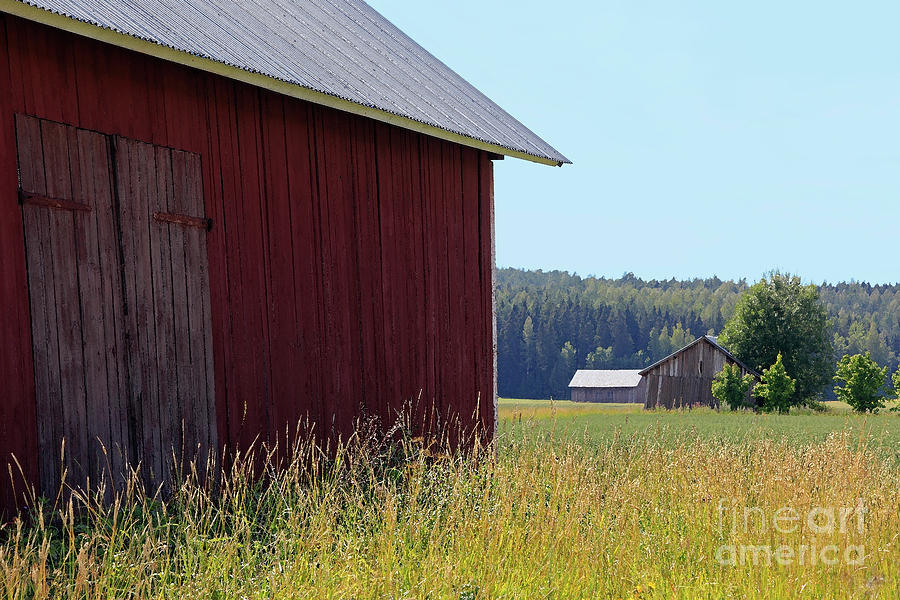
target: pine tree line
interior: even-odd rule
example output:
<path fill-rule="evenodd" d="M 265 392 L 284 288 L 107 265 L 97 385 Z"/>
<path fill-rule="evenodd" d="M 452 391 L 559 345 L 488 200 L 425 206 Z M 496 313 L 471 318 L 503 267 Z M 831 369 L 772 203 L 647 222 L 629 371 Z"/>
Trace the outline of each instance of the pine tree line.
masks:
<path fill-rule="evenodd" d="M 524 398 L 568 398 L 567 385 L 576 368 L 607 369 L 644 367 L 676 350 L 701 335 L 720 333 L 742 292 L 750 286 L 746 280 L 726 281 L 715 278 L 680 281 L 642 280 L 629 273 L 618 279 L 584 278 L 561 271 L 546 272 L 503 269 L 498 272 L 497 308 L 498 330 L 498 383 L 500 396 Z M 835 360 L 846 354 L 869 352 L 878 363 L 895 371 L 900 353 L 900 285 L 873 285 L 853 282 L 819 285 L 820 296 L 833 320 Z"/>

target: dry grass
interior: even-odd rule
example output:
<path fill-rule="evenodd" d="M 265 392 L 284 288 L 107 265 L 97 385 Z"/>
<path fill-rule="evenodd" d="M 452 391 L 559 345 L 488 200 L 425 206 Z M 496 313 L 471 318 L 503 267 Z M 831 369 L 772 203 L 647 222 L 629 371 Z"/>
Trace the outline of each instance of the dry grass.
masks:
<path fill-rule="evenodd" d="M 850 435 L 834 432 L 823 442 L 804 444 L 760 438 L 744 442 L 652 431 L 587 443 L 570 436 L 558 440 L 544 428 L 523 423 L 504 441 L 496 460 L 470 455 L 435 455 L 408 438 L 393 446 L 369 436 L 356 437 L 329 460 L 311 444 L 295 444 L 289 466 L 258 478 L 258 461 L 238 459 L 216 493 L 188 476 L 170 501 L 147 501 L 137 484 L 109 508 L 78 494 L 66 506 L 46 507 L 27 524 L 22 519 L 3 528 L 0 541 L 0 593 L 7 598 L 376 598 L 892 598 L 900 597 L 897 569 L 900 528 L 900 471 Z M 862 565 L 720 565 L 715 553 L 723 545 L 817 545 L 866 546 Z M 779 533 L 770 523 L 777 509 L 790 506 L 804 515 L 813 508 L 855 506 L 861 498 L 866 508 L 864 531 L 815 535 L 806 526 L 796 533 Z M 755 506 L 770 521 L 732 528 L 728 510 Z"/>

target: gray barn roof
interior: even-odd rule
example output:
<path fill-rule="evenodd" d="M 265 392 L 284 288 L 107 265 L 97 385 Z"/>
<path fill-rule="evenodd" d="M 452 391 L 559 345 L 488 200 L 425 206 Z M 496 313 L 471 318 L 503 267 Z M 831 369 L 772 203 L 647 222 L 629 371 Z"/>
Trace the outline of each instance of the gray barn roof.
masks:
<path fill-rule="evenodd" d="M 618 388 L 635 387 L 640 384 L 641 379 L 640 370 L 577 370 L 568 387 L 573 388 Z"/>
<path fill-rule="evenodd" d="M 0 10 L 84 35 L 314 101 L 482 149 L 553 165 L 571 162 L 362 1 L 360 0 L 0 0 Z"/>

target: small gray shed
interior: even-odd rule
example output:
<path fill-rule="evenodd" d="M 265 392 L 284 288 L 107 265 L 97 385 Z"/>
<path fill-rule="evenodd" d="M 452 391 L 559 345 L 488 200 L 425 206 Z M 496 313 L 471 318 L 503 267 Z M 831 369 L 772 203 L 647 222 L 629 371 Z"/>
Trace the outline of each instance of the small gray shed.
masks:
<path fill-rule="evenodd" d="M 641 375 L 639 370 L 577 370 L 569 385 L 572 400 L 578 402 L 627 403 L 633 403 L 644 402 L 646 391 L 646 381 Z"/>

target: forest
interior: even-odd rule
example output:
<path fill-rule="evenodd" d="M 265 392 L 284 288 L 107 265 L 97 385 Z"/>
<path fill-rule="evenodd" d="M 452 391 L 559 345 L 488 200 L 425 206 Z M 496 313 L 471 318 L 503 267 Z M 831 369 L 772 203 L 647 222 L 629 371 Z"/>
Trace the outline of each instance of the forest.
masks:
<path fill-rule="evenodd" d="M 576 369 L 642 368 L 666 356 L 702 334 L 718 334 L 733 311 L 739 297 L 754 281 L 711 278 L 687 280 L 643 280 L 629 273 L 617 279 L 586 277 L 559 271 L 530 271 L 506 268 L 498 271 L 497 308 L 498 344 L 498 388 L 500 397 L 523 398 L 568 398 L 567 384 Z M 900 353 L 900 285 L 871 285 L 867 283 L 853 282 L 817 285 L 832 322 L 835 362 L 843 355 L 870 352 L 874 361 L 895 371 Z"/>

